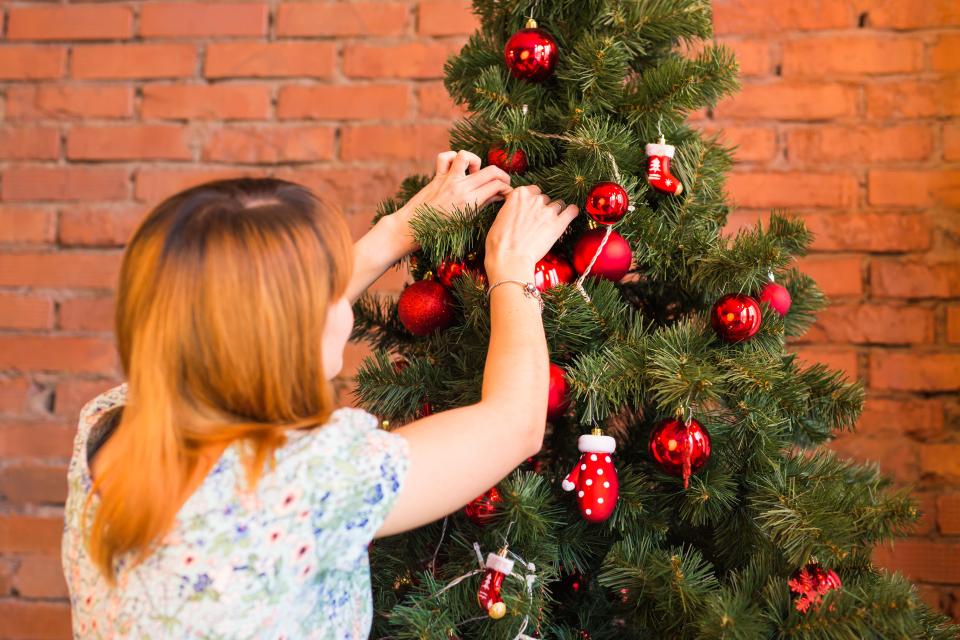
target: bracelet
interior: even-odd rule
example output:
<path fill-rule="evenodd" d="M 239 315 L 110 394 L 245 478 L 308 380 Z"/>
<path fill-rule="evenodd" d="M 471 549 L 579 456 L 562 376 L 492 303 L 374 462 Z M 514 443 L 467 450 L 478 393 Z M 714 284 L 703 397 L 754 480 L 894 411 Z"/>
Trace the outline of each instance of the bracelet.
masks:
<path fill-rule="evenodd" d="M 541 314 L 543 310 L 544 304 L 540 292 L 532 282 L 525 282 L 517 280 L 506 279 L 498 282 L 488 288 L 487 294 L 489 296 L 493 289 L 502 284 L 507 283 L 515 283 L 521 285 L 526 297 L 531 297 L 537 300 Z"/>

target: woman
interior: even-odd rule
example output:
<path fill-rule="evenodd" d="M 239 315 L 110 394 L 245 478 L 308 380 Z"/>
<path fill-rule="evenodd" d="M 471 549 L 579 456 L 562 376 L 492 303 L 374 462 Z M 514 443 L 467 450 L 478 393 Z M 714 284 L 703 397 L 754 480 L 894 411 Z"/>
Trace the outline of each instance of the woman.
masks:
<path fill-rule="evenodd" d="M 70 590 L 75 637 L 367 638 L 372 614 L 367 546 L 372 538 L 402 532 L 448 515 L 501 479 L 543 444 L 549 358 L 537 303 L 522 285 L 532 279 L 534 267 L 577 214 L 577 207 L 551 201 L 533 186 L 511 189 L 508 175 L 466 151 L 439 154 L 435 178 L 402 209 L 383 218 L 353 247 L 343 216 L 298 185 L 273 179 L 226 180 L 195 187 L 168 198 L 147 216 L 127 247 L 121 271 L 116 314 L 117 341 L 127 383 L 95 398 L 83 409 L 70 467 L 62 561 Z M 421 203 L 442 209 L 506 199 L 486 238 L 485 266 L 490 283 L 491 335 L 480 402 L 432 415 L 391 432 L 379 430 L 377 418 L 357 408 L 334 409 L 330 380 L 338 374 L 352 323 L 351 302 L 390 266 L 416 248 L 408 220 Z"/>

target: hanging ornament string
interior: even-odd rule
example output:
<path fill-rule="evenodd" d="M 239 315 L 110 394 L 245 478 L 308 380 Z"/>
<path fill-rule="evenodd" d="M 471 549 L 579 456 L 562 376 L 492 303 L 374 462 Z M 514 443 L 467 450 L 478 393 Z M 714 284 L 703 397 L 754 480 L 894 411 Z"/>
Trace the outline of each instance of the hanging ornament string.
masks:
<path fill-rule="evenodd" d="M 603 238 L 595 252 L 593 257 L 584 271 L 575 282 L 574 285 L 584 299 L 589 305 L 591 298 L 583 286 L 583 283 L 602 252 L 613 230 L 613 225 L 606 225 L 606 231 Z"/>
<path fill-rule="evenodd" d="M 444 518 L 442 528 L 440 539 L 438 542 L 429 565 L 431 573 L 436 574 L 436 561 L 446 533 L 449 516 Z"/>

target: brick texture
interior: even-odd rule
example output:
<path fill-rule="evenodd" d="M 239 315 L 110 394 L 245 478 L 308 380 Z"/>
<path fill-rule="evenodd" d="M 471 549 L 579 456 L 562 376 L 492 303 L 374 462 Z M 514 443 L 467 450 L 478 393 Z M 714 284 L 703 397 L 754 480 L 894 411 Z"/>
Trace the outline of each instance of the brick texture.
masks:
<path fill-rule="evenodd" d="M 268 173 L 301 182 L 343 205 L 355 236 L 364 232 L 379 200 L 393 193 L 404 175 L 431 170 L 433 155 L 446 148 L 450 124 L 463 113 L 443 88 L 443 64 L 479 25 L 468 0 L 127 0 L 120 2 L 20 1 L 0 4 L 0 638 L 69 638 L 69 609 L 58 560 L 64 466 L 69 458 L 77 413 L 86 400 L 116 383 L 120 373 L 111 335 L 114 293 L 122 247 L 152 204 L 181 188 L 219 177 Z M 897 483 L 913 486 L 924 517 L 907 539 L 876 551 L 877 562 L 907 572 L 927 601 L 960 618 L 960 229 L 960 5 L 954 0 L 713 0 L 717 36 L 739 57 L 742 91 L 693 117 L 695 125 L 737 147 L 728 188 L 733 204 L 727 234 L 783 206 L 816 234 L 812 250 L 798 265 L 816 279 L 833 303 L 807 334 L 789 346 L 803 361 L 824 363 L 865 384 L 869 397 L 855 433 L 840 436 L 834 446 L 842 455 L 877 462 Z M 373 287 L 396 294 L 406 276 L 393 269 Z M 345 374 L 355 370 L 368 348 L 352 344 L 345 355 Z M 350 403 L 349 383 L 338 382 L 339 398 Z"/>

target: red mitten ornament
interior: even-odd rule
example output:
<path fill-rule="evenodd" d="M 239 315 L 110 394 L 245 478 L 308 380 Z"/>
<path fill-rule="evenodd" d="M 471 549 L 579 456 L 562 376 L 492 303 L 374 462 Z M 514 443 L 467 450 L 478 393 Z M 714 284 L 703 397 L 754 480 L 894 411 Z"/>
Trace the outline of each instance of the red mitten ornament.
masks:
<path fill-rule="evenodd" d="M 577 490 L 578 501 L 582 516 L 590 522 L 601 522 L 609 518 L 615 509 L 618 498 L 618 479 L 611 455 L 615 450 L 616 444 L 613 438 L 602 434 L 601 429 L 594 429 L 593 433 L 581 435 L 578 441 L 578 448 L 583 454 L 573 469 L 563 480 L 562 487 L 565 491 Z"/>
<path fill-rule="evenodd" d="M 514 561 L 506 557 L 507 548 L 505 547 L 497 554 L 489 553 L 485 565 L 485 569 L 477 595 L 479 604 L 492 619 L 501 619 L 506 613 L 506 606 L 501 597 L 501 588 L 504 578 L 513 571 Z"/>
<path fill-rule="evenodd" d="M 683 191 L 683 184 L 670 173 L 670 162 L 675 153 L 675 147 L 665 143 L 664 137 L 660 136 L 657 143 L 648 143 L 645 148 L 646 153 L 648 157 L 647 178 L 648 183 L 659 191 L 673 195 L 680 195 Z"/>

